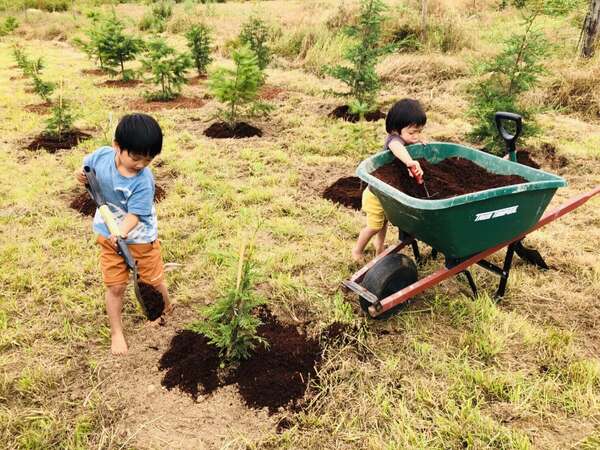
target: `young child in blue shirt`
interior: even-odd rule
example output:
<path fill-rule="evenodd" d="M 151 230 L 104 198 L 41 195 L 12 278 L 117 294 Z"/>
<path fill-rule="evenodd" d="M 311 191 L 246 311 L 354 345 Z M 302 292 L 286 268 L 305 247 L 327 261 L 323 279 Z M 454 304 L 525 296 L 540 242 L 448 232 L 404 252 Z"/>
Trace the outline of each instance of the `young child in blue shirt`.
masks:
<path fill-rule="evenodd" d="M 407 166 L 410 176 L 423 177 L 423 171 L 418 162 L 413 159 L 404 146 L 422 142 L 421 133 L 426 123 L 427 119 L 424 109 L 417 100 L 405 98 L 395 103 L 386 116 L 386 130 L 388 134 L 385 141 L 384 148 L 389 150 Z M 361 230 L 356 243 L 352 250 L 352 257 L 354 261 L 361 262 L 364 256 L 363 251 L 375 235 L 375 243 L 376 256 L 384 251 L 387 226 L 387 220 L 380 202 L 374 194 L 368 188 L 363 191 L 362 202 L 362 209 L 366 214 L 366 226 Z"/>
<path fill-rule="evenodd" d="M 170 313 L 172 309 L 164 277 L 164 273 L 158 238 L 157 219 L 154 203 L 155 184 L 153 176 L 148 166 L 155 157 L 161 152 L 163 136 L 160 126 L 152 117 L 144 114 L 132 114 L 123 116 L 117 127 L 112 147 L 105 146 L 86 156 L 83 165 L 88 166 L 95 171 L 102 193 L 138 266 L 139 280 L 154 287 L 162 294 L 165 304 L 165 313 Z M 100 258 L 101 268 L 106 289 L 106 307 L 111 330 L 111 350 L 114 355 L 125 355 L 129 348 L 124 337 L 121 317 L 124 293 L 129 279 L 129 271 L 123 259 L 116 251 L 117 236 L 112 236 L 97 210 L 93 222 L 93 229 L 97 236 L 97 242 L 101 248 Z M 82 168 L 76 172 L 76 179 L 84 185 L 87 180 Z"/>

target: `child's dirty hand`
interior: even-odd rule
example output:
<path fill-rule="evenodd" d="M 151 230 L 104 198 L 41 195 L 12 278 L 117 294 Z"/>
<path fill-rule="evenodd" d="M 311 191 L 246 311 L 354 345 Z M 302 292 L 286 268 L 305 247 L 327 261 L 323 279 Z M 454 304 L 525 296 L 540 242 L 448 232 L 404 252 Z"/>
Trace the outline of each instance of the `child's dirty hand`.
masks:
<path fill-rule="evenodd" d="M 87 182 L 87 178 L 82 167 L 79 169 L 75 171 L 75 176 L 78 182 L 82 184 L 86 184 Z"/>
<path fill-rule="evenodd" d="M 423 171 L 418 161 L 412 160 L 406 164 L 409 171 L 409 174 L 411 177 L 422 178 L 424 172 Z"/>
<path fill-rule="evenodd" d="M 109 240 L 112 246 L 116 249 L 117 249 L 117 242 L 119 238 L 126 239 L 127 237 L 127 235 L 121 236 L 110 235 L 109 238 Z"/>

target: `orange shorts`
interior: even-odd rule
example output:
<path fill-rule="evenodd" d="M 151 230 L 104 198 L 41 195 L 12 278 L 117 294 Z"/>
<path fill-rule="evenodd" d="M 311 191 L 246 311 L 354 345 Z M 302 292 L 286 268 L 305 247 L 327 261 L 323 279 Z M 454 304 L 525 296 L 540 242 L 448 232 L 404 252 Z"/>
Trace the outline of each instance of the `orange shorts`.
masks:
<path fill-rule="evenodd" d="M 151 243 L 137 244 L 129 244 L 128 246 L 132 255 L 136 262 L 140 281 L 153 286 L 161 284 L 164 280 L 164 272 L 160 249 L 160 242 L 157 240 Z M 130 275 L 128 268 L 122 256 L 119 255 L 116 250 L 111 244 L 109 240 L 99 235 L 97 238 L 97 242 L 100 246 L 101 251 L 100 256 L 100 263 L 104 282 L 106 286 L 111 286 L 123 284 L 127 284 Z"/>

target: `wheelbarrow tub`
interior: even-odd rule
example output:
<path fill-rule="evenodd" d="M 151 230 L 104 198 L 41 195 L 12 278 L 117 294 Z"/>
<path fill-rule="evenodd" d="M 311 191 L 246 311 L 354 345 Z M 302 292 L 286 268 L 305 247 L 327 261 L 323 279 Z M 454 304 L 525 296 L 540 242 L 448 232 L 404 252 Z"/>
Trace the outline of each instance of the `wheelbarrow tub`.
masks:
<path fill-rule="evenodd" d="M 419 144 L 408 146 L 407 150 L 414 159 L 423 158 L 434 164 L 451 157 L 465 158 L 493 173 L 505 175 L 518 175 L 526 179 L 527 183 L 496 188 L 438 200 L 429 200 L 412 197 L 385 183 L 371 174 L 377 169 L 393 161 L 394 156 L 389 150 L 381 152 L 363 161 L 357 169 L 357 176 L 367 183 L 371 191 L 380 200 L 386 216 L 392 224 L 443 253 L 447 259 L 460 259 L 474 254 L 508 240 L 531 228 L 540 218 L 558 188 L 568 184 L 559 176 L 513 162 L 458 144 L 435 142 L 424 146 Z"/>

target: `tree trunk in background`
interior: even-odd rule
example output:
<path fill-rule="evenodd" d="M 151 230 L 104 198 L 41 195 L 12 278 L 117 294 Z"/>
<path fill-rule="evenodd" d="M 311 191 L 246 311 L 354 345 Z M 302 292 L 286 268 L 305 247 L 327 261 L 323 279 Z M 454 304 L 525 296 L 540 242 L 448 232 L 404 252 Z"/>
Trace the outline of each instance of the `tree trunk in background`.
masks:
<path fill-rule="evenodd" d="M 589 10 L 583 25 L 580 39 L 581 53 L 581 57 L 589 58 L 593 56 L 598 33 L 600 26 L 600 0 L 590 0 Z"/>

